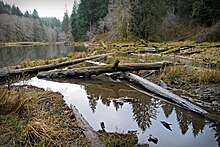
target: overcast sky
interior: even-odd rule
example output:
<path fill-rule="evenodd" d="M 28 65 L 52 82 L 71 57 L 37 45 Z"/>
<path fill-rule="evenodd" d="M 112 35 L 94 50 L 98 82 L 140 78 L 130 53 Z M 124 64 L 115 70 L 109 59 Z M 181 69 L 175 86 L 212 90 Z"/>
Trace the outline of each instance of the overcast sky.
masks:
<path fill-rule="evenodd" d="M 62 21 L 64 14 L 65 7 L 68 11 L 69 15 L 71 14 L 74 1 L 75 0 L 4 0 L 2 1 L 11 5 L 14 4 L 20 8 L 20 9 L 23 13 L 27 10 L 33 12 L 34 9 L 36 9 L 38 13 L 39 17 L 56 17 Z M 79 1 L 81 0 L 76 0 Z"/>

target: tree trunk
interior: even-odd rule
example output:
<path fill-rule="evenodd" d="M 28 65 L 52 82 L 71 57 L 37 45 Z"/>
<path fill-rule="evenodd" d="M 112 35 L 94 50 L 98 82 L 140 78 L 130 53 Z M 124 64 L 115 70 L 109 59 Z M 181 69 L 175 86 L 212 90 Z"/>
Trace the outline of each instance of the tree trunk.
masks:
<path fill-rule="evenodd" d="M 130 81 L 136 84 L 141 86 L 150 91 L 161 96 L 167 100 L 171 102 L 175 103 L 184 108 L 191 111 L 195 112 L 199 114 L 205 114 L 209 113 L 207 111 L 192 103 L 171 92 L 168 90 L 161 87 L 160 86 L 153 83 L 149 81 L 131 73 L 128 73 L 125 77 Z"/>
<path fill-rule="evenodd" d="M 104 73 L 123 72 L 129 71 L 148 70 L 159 70 L 165 66 L 171 64 L 170 62 L 156 62 L 154 63 L 140 63 L 126 64 L 120 65 L 120 63 L 118 67 L 113 67 L 112 65 L 108 65 L 88 67 L 83 68 L 79 69 L 72 69 L 57 71 L 53 71 L 40 73 L 36 76 L 39 78 L 78 78 L 80 77 L 91 78 L 92 75 L 96 75 L 96 76 Z"/>
<path fill-rule="evenodd" d="M 108 54 L 102 54 L 104 55 L 99 55 L 83 58 L 72 60 L 60 63 L 52 64 L 48 65 L 44 65 L 33 67 L 20 69 L 8 71 L 4 70 L 5 71 L 0 71 L 0 82 L 4 82 L 6 81 L 8 77 L 13 77 L 27 75 L 32 74 L 36 74 L 41 71 L 46 71 L 56 69 L 56 68 L 67 67 L 67 66 L 79 63 L 84 62 L 84 61 L 98 58 L 110 55 Z"/>

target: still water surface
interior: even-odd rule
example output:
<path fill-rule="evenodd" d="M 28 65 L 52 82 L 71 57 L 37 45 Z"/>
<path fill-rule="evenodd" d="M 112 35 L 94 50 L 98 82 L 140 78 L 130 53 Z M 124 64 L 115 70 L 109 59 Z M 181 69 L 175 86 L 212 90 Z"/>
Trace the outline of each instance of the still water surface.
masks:
<path fill-rule="evenodd" d="M 26 60 L 40 60 L 40 59 L 44 60 L 49 59 L 66 56 L 67 55 L 72 52 L 75 52 L 86 51 L 86 48 L 84 47 L 67 46 L 61 45 L 50 45 L 46 46 L 22 46 L 4 47 L 0 47 L 0 67 L 3 67 L 17 64 L 21 61 Z"/>
<path fill-rule="evenodd" d="M 38 79 L 35 77 L 29 80 L 21 82 L 21 84 L 31 85 L 53 91 L 59 92 L 63 95 L 66 102 L 69 106 L 71 104 L 76 107 L 89 123 L 95 130 L 101 130 L 100 123 L 101 121 L 105 122 L 106 131 L 111 132 L 116 132 L 125 133 L 129 131 L 137 131 L 139 143 L 147 143 L 152 147 L 218 147 L 220 142 L 220 126 L 193 113 L 184 110 L 176 106 L 143 92 L 137 90 L 125 83 L 117 81 L 113 81 L 107 78 L 99 77 L 92 80 L 87 80 L 65 79 L 57 81 L 50 81 Z M 116 101 L 122 98 L 131 98 L 136 100 L 133 102 L 116 103 Z M 150 134 L 158 138 L 158 143 L 149 142 L 148 138 Z M 164 127 L 160 121 L 164 121 L 172 124 L 170 130 Z"/>

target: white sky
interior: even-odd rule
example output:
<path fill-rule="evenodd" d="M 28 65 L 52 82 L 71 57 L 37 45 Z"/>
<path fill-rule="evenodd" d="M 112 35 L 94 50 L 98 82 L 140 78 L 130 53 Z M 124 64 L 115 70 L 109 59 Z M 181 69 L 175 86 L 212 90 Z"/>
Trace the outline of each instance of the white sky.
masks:
<path fill-rule="evenodd" d="M 24 13 L 26 10 L 30 12 L 31 11 L 32 13 L 34 9 L 36 9 L 38 13 L 39 17 L 55 17 L 61 20 L 62 21 L 64 14 L 65 7 L 67 8 L 69 16 L 70 15 L 71 15 L 73 5 L 74 1 L 75 0 L 3 0 L 4 3 L 7 3 L 11 5 L 14 4 L 19 7 L 22 12 Z M 79 1 L 81 0 L 76 0 Z"/>

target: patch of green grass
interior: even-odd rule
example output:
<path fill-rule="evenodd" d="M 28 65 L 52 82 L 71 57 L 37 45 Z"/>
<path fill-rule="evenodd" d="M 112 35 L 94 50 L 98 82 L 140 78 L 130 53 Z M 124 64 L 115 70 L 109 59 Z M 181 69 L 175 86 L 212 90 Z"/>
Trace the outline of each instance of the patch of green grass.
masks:
<path fill-rule="evenodd" d="M 130 133 L 126 134 L 114 133 L 110 133 L 102 131 L 98 131 L 98 135 L 99 135 L 106 145 L 106 146 L 110 147 L 123 146 L 128 147 L 132 147 L 136 145 L 138 140 L 137 136 L 134 134 Z"/>
<path fill-rule="evenodd" d="M 16 142 L 21 135 L 23 130 L 25 126 L 24 120 L 21 118 L 16 114 L 8 114 L 6 115 L 0 115 L 0 146 L 10 146 L 14 144 L 14 142 Z"/>

